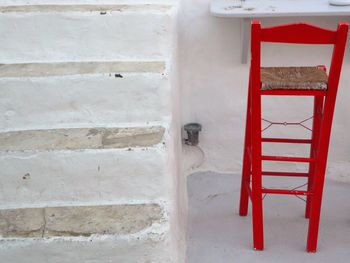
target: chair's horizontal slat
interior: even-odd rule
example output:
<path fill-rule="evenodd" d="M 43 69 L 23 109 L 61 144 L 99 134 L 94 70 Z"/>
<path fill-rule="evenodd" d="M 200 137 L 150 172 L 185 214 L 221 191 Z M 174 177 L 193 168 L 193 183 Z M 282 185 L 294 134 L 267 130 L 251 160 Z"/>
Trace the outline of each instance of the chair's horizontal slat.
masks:
<path fill-rule="evenodd" d="M 273 90 L 260 90 L 260 94 L 262 95 L 266 95 L 285 96 L 324 96 L 326 95 L 326 91 L 320 90 L 309 90 L 291 89 L 277 89 Z"/>
<path fill-rule="evenodd" d="M 282 176 L 299 177 L 308 177 L 309 175 L 308 173 L 288 172 L 284 172 L 268 171 L 262 171 L 262 175 L 267 176 Z"/>
<path fill-rule="evenodd" d="M 306 23 L 293 23 L 279 26 L 271 27 L 261 29 L 261 41 L 266 42 L 288 43 L 303 44 L 334 44 L 336 40 L 336 31 L 329 30 Z"/>
<path fill-rule="evenodd" d="M 298 157 L 279 156 L 263 156 L 265 155 L 261 156 L 261 159 L 267 161 L 275 161 L 292 162 L 313 162 L 315 161 L 314 158 Z"/>
<path fill-rule="evenodd" d="M 308 144 L 312 143 L 312 140 L 308 139 L 296 139 L 280 138 L 262 138 L 262 142 L 266 142 L 279 143 L 295 143 L 304 144 Z"/>

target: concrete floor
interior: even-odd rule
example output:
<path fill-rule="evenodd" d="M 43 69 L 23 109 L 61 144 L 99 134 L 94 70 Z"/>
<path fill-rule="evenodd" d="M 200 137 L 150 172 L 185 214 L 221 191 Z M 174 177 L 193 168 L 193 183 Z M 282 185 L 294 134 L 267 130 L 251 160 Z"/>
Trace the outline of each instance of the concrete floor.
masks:
<path fill-rule="evenodd" d="M 239 217 L 238 212 L 240 175 L 226 174 L 219 174 L 210 172 L 192 174 L 188 179 L 189 203 L 189 215 L 187 263 L 199 263 L 266 262 L 319 262 L 350 262 L 350 184 L 341 183 L 328 180 L 325 185 L 319 237 L 318 252 L 314 254 L 305 251 L 308 222 L 303 216 L 304 210 L 304 202 L 292 196 L 268 195 L 264 200 L 265 251 L 253 251 L 252 246 L 251 213 L 246 217 Z M 279 186 L 292 188 L 304 183 L 299 179 L 293 178 L 289 179 L 284 180 L 279 182 Z M 264 181 L 264 186 L 276 187 L 278 178 L 273 181 L 269 178 Z"/>

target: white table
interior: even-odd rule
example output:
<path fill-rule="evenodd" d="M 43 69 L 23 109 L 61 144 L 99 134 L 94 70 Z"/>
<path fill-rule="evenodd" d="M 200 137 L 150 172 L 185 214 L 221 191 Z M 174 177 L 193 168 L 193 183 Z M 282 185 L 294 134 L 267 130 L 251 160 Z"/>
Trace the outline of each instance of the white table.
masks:
<path fill-rule="evenodd" d="M 210 11 L 213 16 L 228 18 L 242 18 L 241 25 L 241 43 L 242 41 L 241 50 L 241 55 L 242 63 L 247 63 L 247 59 L 249 43 L 249 36 L 250 22 L 252 18 L 271 17 L 283 17 L 314 16 L 350 16 L 350 6 L 335 6 L 329 5 L 328 0 L 248 0 L 244 1 L 232 0 L 212 0 L 210 7 Z"/>

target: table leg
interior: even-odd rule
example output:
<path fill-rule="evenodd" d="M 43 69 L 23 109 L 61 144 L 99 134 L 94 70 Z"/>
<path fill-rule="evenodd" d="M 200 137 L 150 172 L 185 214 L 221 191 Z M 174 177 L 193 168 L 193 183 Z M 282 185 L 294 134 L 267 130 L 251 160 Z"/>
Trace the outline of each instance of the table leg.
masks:
<path fill-rule="evenodd" d="M 250 27 L 251 19 L 249 18 L 242 18 L 241 21 L 241 60 L 242 64 L 246 64 L 248 60 L 248 52 L 250 40 Z"/>

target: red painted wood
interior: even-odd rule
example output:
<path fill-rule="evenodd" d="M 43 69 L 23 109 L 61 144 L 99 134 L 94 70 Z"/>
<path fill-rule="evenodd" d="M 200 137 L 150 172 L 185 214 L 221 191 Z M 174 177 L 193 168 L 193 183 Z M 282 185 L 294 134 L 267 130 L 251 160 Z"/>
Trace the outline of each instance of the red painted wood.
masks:
<path fill-rule="evenodd" d="M 309 177 L 309 173 L 305 173 L 291 172 L 284 172 L 268 171 L 262 171 L 262 175 L 265 176 L 281 176 L 298 177 Z"/>
<path fill-rule="evenodd" d="M 325 175 L 328 153 L 332 122 L 333 118 L 337 92 L 344 54 L 347 37 L 348 27 L 348 23 L 339 23 L 337 31 L 336 43 L 335 43 L 329 72 L 327 97 L 325 98 L 322 121 L 321 124 L 319 138 L 323 140 L 319 145 L 318 150 L 317 163 L 315 169 L 314 179 L 313 181 L 314 195 L 312 198 L 310 208 L 308 237 L 307 244 L 307 252 L 316 252 L 321 207 Z"/>
<path fill-rule="evenodd" d="M 251 76 L 249 79 L 248 93 L 247 102 L 246 123 L 245 138 L 243 158 L 242 175 L 241 185 L 240 202 L 239 214 L 242 216 L 246 216 L 248 211 L 248 195 L 251 196 L 250 188 L 245 187 L 250 182 L 251 168 L 251 153 L 250 149 L 251 141 L 251 114 L 250 110 L 251 106 Z"/>
<path fill-rule="evenodd" d="M 251 105 L 252 116 L 251 119 L 251 138 L 252 142 L 251 146 L 252 150 L 252 210 L 253 232 L 253 246 L 255 250 L 263 250 L 264 246 L 263 227 L 263 218 L 262 195 L 262 178 L 261 173 L 262 169 L 261 156 L 262 149 L 261 142 L 261 97 L 259 93 L 261 85 L 260 76 L 260 69 L 261 35 L 261 27 L 259 22 L 253 20 L 251 31 L 251 73 L 252 82 Z"/>
<path fill-rule="evenodd" d="M 291 143 L 304 144 L 308 144 L 312 143 L 312 140 L 308 139 L 298 139 L 280 138 L 262 138 L 262 142 L 280 143 Z"/>
<path fill-rule="evenodd" d="M 279 156 L 261 156 L 261 160 L 269 161 L 273 161 L 290 162 L 306 162 L 310 163 L 315 161 L 315 159 L 313 158 L 301 157 L 297 157 Z"/>
<path fill-rule="evenodd" d="M 323 108 L 324 98 L 320 96 L 316 96 L 314 97 L 313 122 L 312 126 L 313 128 L 312 139 L 312 143 L 310 149 L 310 155 L 312 158 L 316 158 L 316 153 L 318 148 L 319 140 L 319 132 L 322 119 L 322 112 Z M 313 185 L 315 174 L 315 163 L 311 163 L 309 167 L 309 172 L 310 176 L 308 179 L 308 191 L 312 191 L 313 189 Z M 309 218 L 311 202 L 311 197 L 308 197 L 306 202 L 305 217 Z"/>
<path fill-rule="evenodd" d="M 262 95 L 266 95 L 283 96 L 324 96 L 326 95 L 326 91 L 314 90 L 301 90 L 293 89 L 291 90 L 281 89 L 279 90 L 260 90 L 260 94 Z"/>
<path fill-rule="evenodd" d="M 246 190 L 248 194 L 248 196 L 251 200 L 252 198 L 252 194 L 250 186 L 250 182 L 245 182 L 244 187 Z"/>
<path fill-rule="evenodd" d="M 337 32 L 330 30 L 318 27 L 307 23 L 293 23 L 279 26 L 264 28 L 261 31 L 261 42 L 275 42 L 286 43 L 309 44 L 334 44 L 336 41 Z"/>
<path fill-rule="evenodd" d="M 348 27 L 347 23 L 339 23 L 337 30 L 333 31 L 304 23 L 298 23 L 266 28 L 261 29 L 260 22 L 253 20 L 251 34 L 251 61 L 248 96 L 245 141 L 243 163 L 240 209 L 240 215 L 247 215 L 249 195 L 252 201 L 253 245 L 255 249 L 260 250 L 264 249 L 262 194 L 278 194 L 307 195 L 307 202 L 305 216 L 309 218 L 309 226 L 307 246 L 307 251 L 312 252 L 316 251 L 323 188 L 334 109 L 347 36 Z M 272 42 L 306 44 L 334 44 L 334 48 L 332 58 L 328 80 L 328 91 L 302 90 L 261 90 L 260 73 L 260 58 L 261 42 Z M 287 96 L 314 96 L 314 110 L 313 131 L 311 140 L 305 139 L 261 138 L 261 99 L 262 95 Z M 262 156 L 262 142 L 289 143 L 300 143 L 311 144 L 310 157 Z M 285 176 L 308 177 L 308 191 L 262 188 L 262 175 L 267 176 Z M 305 162 L 309 163 L 309 173 L 280 172 L 262 171 L 262 161 L 280 161 Z M 319 67 L 325 70 L 324 65 Z M 250 189 L 250 176 L 252 186 Z"/>

